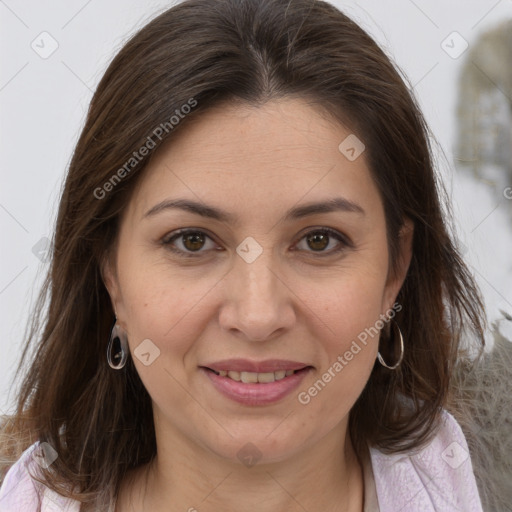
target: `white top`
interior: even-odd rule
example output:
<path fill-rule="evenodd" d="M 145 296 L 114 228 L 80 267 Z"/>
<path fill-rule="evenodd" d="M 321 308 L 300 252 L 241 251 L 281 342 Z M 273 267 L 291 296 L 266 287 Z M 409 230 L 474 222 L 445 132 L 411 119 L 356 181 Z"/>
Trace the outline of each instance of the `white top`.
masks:
<path fill-rule="evenodd" d="M 363 461 L 364 485 L 364 512 L 483 512 L 466 441 L 461 428 L 450 413 L 443 411 L 440 429 L 431 443 L 421 450 L 414 453 L 387 455 L 375 448 L 370 447 L 367 456 Z M 0 489 L 0 512 L 38 512 L 38 492 L 42 497 L 41 512 L 80 512 L 80 503 L 61 496 L 33 480 L 28 472 L 29 468 L 34 475 L 39 467 L 33 453 L 39 442 L 36 442 L 24 451 L 21 457 L 8 471 Z"/>

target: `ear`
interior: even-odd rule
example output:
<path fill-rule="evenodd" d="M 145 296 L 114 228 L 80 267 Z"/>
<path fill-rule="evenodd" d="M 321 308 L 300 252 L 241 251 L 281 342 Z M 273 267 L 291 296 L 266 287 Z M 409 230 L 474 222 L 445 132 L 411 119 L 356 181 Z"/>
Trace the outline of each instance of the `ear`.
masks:
<path fill-rule="evenodd" d="M 100 271 L 103 282 L 109 294 L 114 312 L 118 320 L 119 320 L 121 297 L 116 268 L 111 255 L 105 255 L 100 265 Z"/>
<path fill-rule="evenodd" d="M 389 272 L 387 281 L 385 286 L 385 290 L 383 298 L 383 311 L 389 310 L 393 305 L 406 277 L 412 257 L 412 252 L 414 229 L 414 222 L 409 218 L 405 218 L 402 228 L 400 229 L 398 243 L 399 244 L 398 253 L 397 269 L 395 273 Z"/>

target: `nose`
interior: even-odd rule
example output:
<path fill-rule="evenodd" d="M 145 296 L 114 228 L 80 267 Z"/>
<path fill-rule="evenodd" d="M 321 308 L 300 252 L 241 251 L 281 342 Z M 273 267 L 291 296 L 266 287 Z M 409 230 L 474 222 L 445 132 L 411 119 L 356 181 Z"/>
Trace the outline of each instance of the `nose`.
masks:
<path fill-rule="evenodd" d="M 289 284 L 281 274 L 276 263 L 272 261 L 271 251 L 264 251 L 256 260 L 249 263 L 237 255 L 235 265 L 225 278 L 226 293 L 224 302 L 219 315 L 219 322 L 223 330 L 240 333 L 249 341 L 265 341 L 284 334 L 295 323 L 294 295 Z"/>

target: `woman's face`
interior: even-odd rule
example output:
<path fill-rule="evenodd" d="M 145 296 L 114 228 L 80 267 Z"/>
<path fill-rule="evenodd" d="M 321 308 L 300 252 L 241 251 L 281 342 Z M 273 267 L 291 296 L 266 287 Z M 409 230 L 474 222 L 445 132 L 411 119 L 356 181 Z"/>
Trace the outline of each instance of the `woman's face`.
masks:
<path fill-rule="evenodd" d="M 154 155 L 122 219 L 115 261 L 103 272 L 120 324 L 127 332 L 131 354 L 138 372 L 153 402 L 157 435 L 179 440 L 180 445 L 239 461 L 252 456 L 264 462 L 284 460 L 323 440 L 344 438 L 349 411 L 364 388 L 374 364 L 378 348 L 378 338 L 370 328 L 382 327 L 381 316 L 390 310 L 404 278 L 410 258 L 410 231 L 402 239 L 402 273 L 394 278 L 388 274 L 388 256 L 384 208 L 368 168 L 364 151 L 355 159 L 362 146 L 355 145 L 350 131 L 323 118 L 318 111 L 299 99 L 285 99 L 255 107 L 230 105 L 215 108 L 184 127 L 171 142 Z"/>

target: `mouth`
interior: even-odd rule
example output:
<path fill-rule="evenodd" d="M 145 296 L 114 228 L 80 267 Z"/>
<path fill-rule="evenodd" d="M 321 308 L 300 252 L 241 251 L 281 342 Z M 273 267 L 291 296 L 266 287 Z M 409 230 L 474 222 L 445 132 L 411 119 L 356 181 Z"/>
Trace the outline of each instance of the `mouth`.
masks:
<path fill-rule="evenodd" d="M 313 370 L 313 366 L 291 361 L 276 360 L 257 363 L 239 359 L 214 363 L 198 367 L 216 390 L 226 397 L 241 404 L 253 406 L 258 405 L 270 405 L 284 398 L 297 388 L 308 373 Z"/>
<path fill-rule="evenodd" d="M 306 371 L 311 366 L 307 366 L 297 370 L 279 370 L 272 372 L 257 372 L 226 370 L 221 370 L 217 371 L 207 367 L 203 367 L 204 369 L 213 373 L 221 377 L 225 377 L 235 381 L 248 384 L 251 383 L 259 383 L 264 384 L 282 380 L 295 374 Z"/>

